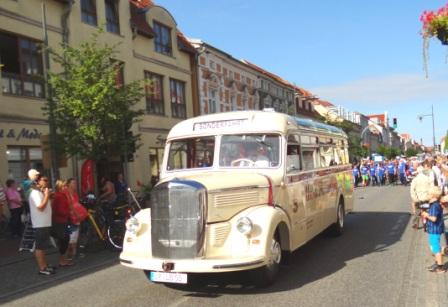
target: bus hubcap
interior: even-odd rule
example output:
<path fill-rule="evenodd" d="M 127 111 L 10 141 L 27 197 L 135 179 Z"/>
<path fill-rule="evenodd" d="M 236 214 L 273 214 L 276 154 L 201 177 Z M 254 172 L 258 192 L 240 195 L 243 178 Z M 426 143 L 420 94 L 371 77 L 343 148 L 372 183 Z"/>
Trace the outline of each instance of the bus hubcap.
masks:
<path fill-rule="evenodd" d="M 269 265 L 275 264 L 279 264 L 281 260 L 281 248 L 279 242 L 277 242 L 274 238 L 272 241 L 270 254 Z"/>

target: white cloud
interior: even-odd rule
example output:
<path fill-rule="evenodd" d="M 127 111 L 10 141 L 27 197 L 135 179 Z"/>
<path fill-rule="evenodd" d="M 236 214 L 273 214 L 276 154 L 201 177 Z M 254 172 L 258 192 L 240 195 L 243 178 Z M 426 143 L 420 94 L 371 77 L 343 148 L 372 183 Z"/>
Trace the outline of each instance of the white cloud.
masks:
<path fill-rule="evenodd" d="M 345 102 L 356 103 L 379 104 L 402 103 L 413 101 L 427 101 L 446 100 L 448 96 L 448 79 L 446 75 L 433 75 L 426 79 L 423 74 L 401 74 L 380 76 L 356 80 L 338 85 L 324 86 L 311 89 L 312 92 L 323 99 L 340 103 Z"/>

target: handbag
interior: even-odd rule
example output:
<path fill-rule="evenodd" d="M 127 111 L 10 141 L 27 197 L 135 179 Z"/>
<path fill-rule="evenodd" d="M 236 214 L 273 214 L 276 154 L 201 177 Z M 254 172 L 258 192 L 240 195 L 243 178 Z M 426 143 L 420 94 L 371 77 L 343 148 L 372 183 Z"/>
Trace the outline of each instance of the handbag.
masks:
<path fill-rule="evenodd" d="M 73 209 L 70 213 L 70 219 L 73 224 L 78 224 L 85 220 L 88 216 L 88 212 L 86 208 L 78 202 L 79 201 L 74 202 L 72 197 L 68 192 L 66 195 Z"/>
<path fill-rule="evenodd" d="M 76 220 L 79 222 L 80 222 L 84 221 L 87 217 L 88 216 L 88 212 L 87 209 L 78 202 L 74 202 L 76 203 L 73 203 L 73 207 L 75 212 L 77 213 L 73 214 L 76 216 Z"/>

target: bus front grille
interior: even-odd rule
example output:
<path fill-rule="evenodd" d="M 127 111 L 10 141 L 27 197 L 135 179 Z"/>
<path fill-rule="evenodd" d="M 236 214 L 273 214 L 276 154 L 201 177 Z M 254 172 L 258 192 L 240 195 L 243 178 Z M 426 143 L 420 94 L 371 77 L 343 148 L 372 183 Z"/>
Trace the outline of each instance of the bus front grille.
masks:
<path fill-rule="evenodd" d="M 185 259 L 198 257 L 202 256 L 204 242 L 206 215 L 206 194 L 205 187 L 195 181 L 179 180 L 174 180 L 156 186 L 151 193 L 152 200 L 151 215 L 151 227 L 152 253 L 153 257 L 168 259 Z"/>

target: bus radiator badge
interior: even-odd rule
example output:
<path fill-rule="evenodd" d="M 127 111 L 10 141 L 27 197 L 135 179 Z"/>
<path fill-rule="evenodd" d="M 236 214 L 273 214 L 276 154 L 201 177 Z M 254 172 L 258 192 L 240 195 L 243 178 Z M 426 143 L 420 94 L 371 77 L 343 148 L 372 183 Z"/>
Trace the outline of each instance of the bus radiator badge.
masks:
<path fill-rule="evenodd" d="M 170 262 L 163 262 L 162 266 L 162 270 L 165 272 L 168 272 L 174 270 L 174 263 Z"/>

